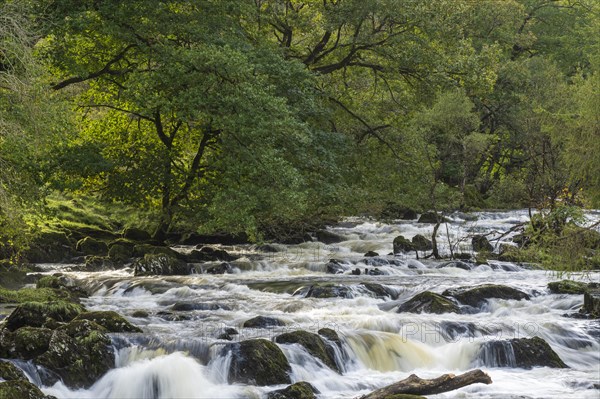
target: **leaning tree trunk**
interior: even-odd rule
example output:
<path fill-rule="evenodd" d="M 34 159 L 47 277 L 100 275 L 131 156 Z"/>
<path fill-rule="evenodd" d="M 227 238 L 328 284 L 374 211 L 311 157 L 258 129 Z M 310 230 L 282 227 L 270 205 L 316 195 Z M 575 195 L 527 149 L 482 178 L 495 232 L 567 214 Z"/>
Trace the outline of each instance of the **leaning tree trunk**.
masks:
<path fill-rule="evenodd" d="M 433 395 L 458 389 L 473 384 L 478 383 L 491 384 L 492 380 L 486 373 L 479 369 L 476 369 L 457 376 L 450 374 L 445 374 L 434 379 L 422 379 L 413 374 L 405 379 L 372 392 L 361 397 L 361 399 L 382 399 L 394 397 L 394 395 L 406 394 L 419 395 Z"/>

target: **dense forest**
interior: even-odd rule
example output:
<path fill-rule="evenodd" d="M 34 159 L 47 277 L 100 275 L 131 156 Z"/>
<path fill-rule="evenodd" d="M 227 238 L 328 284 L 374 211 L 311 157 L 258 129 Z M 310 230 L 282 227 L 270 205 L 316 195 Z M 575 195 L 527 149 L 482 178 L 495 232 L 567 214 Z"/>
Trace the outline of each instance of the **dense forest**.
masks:
<path fill-rule="evenodd" d="M 46 231 L 90 225 L 109 228 L 138 227 L 152 232 L 155 239 L 165 240 L 173 233 L 245 233 L 253 242 L 284 237 L 343 216 L 360 214 L 393 219 L 407 212 L 519 208 L 536 208 L 559 225 L 583 208 L 600 206 L 600 3 L 594 0 L 186 0 L 175 1 L 1 0 L 0 11 L 0 251 L 5 259 L 18 257 L 31 241 Z"/>

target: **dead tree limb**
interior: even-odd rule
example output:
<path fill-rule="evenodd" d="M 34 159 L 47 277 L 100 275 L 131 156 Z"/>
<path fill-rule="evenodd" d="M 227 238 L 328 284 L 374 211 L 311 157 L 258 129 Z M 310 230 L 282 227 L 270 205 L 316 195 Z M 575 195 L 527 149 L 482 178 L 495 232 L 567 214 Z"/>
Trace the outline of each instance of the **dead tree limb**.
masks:
<path fill-rule="evenodd" d="M 476 369 L 457 376 L 450 374 L 445 374 L 434 379 L 422 379 L 413 374 L 405 379 L 372 392 L 361 397 L 361 399 L 383 399 L 391 397 L 401 394 L 426 395 L 433 395 L 458 389 L 473 384 L 478 383 L 491 384 L 492 380 L 486 373 L 479 369 Z"/>

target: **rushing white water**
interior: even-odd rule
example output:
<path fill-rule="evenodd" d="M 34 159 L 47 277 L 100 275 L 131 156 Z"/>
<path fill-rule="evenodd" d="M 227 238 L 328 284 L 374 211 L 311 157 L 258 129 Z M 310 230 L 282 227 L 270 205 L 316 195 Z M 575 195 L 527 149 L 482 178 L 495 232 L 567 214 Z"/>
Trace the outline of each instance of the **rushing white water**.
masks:
<path fill-rule="evenodd" d="M 284 386 L 258 387 L 227 383 L 227 373 L 231 359 L 218 349 L 227 341 L 218 338 L 226 328 L 234 328 L 240 333 L 232 336 L 234 342 L 257 337 L 270 339 L 284 332 L 300 329 L 315 333 L 324 326 L 337 331 L 343 342 L 335 357 L 342 373 L 334 372 L 296 343 L 279 345 L 292 365 L 291 381 L 308 381 L 318 389 L 322 398 L 353 398 L 416 373 L 427 379 L 449 372 L 459 373 L 478 367 L 487 371 L 494 382 L 490 385 L 474 385 L 433 398 L 598 398 L 600 392 L 593 386 L 600 383 L 600 327 L 597 321 L 564 317 L 577 311 L 583 301 L 583 295 L 558 295 L 549 293 L 546 283 L 562 278 L 552 273 L 503 262 L 467 267 L 460 264 L 418 259 L 413 255 L 391 256 L 393 238 L 401 234 L 410 240 L 415 234 L 431 235 L 432 225 L 406 221 L 389 224 L 353 219 L 330 230 L 346 237 L 345 241 L 332 245 L 314 242 L 288 246 L 278 245 L 279 253 L 258 253 L 252 245 L 225 248 L 241 257 L 233 263 L 236 273 L 224 275 L 197 275 L 174 277 L 133 277 L 131 269 L 99 273 L 68 272 L 64 265 L 46 265 L 49 271 L 59 269 L 84 282 L 96 292 L 84 304 L 93 310 L 115 310 L 143 329 L 145 334 L 114 334 L 118 346 L 116 366 L 88 390 L 72 391 L 60 383 L 42 390 L 59 398 L 212 398 L 261 397 L 267 392 Z M 485 283 L 506 284 L 532 295 L 529 301 L 491 299 L 479 312 L 469 314 L 426 314 L 396 313 L 398 305 L 426 289 L 439 293 L 449 288 L 478 285 Z M 527 211 L 453 215 L 447 229 L 441 227 L 438 242 L 442 253 L 471 251 L 468 234 L 502 232 L 527 220 Z M 511 351 L 485 346 L 490 341 L 537 336 L 546 340 L 570 369 L 535 368 L 528 370 L 496 366 L 511 363 Z M 306 298 L 293 292 L 305 293 L 312 284 L 332 283 L 348 287 L 345 298 Z M 274 317 L 284 322 L 285 326 L 260 329 L 242 327 L 244 321 L 259 315 Z M 380 283 L 398 296 L 396 300 L 374 296 L 362 283 Z M 337 275 L 326 274 L 326 264 L 330 258 L 339 259 L 346 272 Z M 195 311 L 173 311 L 172 306 L 177 303 L 195 303 Z M 575 279 L 598 281 L 598 273 L 568 276 Z M 386 275 L 365 275 L 363 270 L 376 268 Z M 363 258 L 365 251 L 375 251 L 383 255 L 376 258 Z M 150 316 L 141 318 L 132 316 L 138 310 L 145 310 Z M 361 275 L 352 275 L 351 270 L 361 269 Z M 510 241 L 510 235 L 493 244 Z"/>

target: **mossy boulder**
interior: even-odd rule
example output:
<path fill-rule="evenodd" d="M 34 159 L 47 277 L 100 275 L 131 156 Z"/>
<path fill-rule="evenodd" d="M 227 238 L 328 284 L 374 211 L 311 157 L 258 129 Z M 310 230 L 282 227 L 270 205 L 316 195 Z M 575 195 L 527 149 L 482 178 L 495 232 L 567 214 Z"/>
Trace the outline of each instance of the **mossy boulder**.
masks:
<path fill-rule="evenodd" d="M 0 360 L 0 379 L 4 379 L 5 381 L 18 380 L 22 379 L 23 380 L 27 380 L 25 373 L 19 368 L 12 363 L 7 361 Z"/>
<path fill-rule="evenodd" d="M 291 378 L 290 380 L 291 367 L 287 359 L 284 354 L 278 346 L 272 342 L 265 339 L 254 339 L 226 345 L 224 349 L 232 351 L 232 357 L 228 377 L 230 383 L 242 383 L 261 386 L 283 384 L 291 384 Z"/>
<path fill-rule="evenodd" d="M 593 283 L 589 284 L 582 282 L 570 280 L 563 280 L 561 281 L 551 282 L 547 284 L 549 289 L 552 293 L 561 294 L 584 294 L 588 288 L 596 288 L 600 287 L 600 285 Z"/>
<path fill-rule="evenodd" d="M 317 389 L 309 383 L 304 381 L 302 381 L 291 385 L 283 389 L 272 391 L 267 394 L 267 399 L 316 399 L 316 394 L 319 393 Z"/>
<path fill-rule="evenodd" d="M 64 301 L 54 301 L 46 303 L 32 302 L 28 302 L 21 304 L 6 318 L 5 323 L 6 328 L 10 331 L 14 331 L 22 327 L 42 327 L 48 323 L 53 321 L 62 323 L 71 321 L 80 313 L 84 311 L 84 307 L 78 304 Z"/>
<path fill-rule="evenodd" d="M 479 252 L 492 252 L 494 248 L 493 246 L 485 236 L 481 235 L 476 235 L 472 237 L 472 247 L 474 251 Z"/>
<path fill-rule="evenodd" d="M 160 254 L 179 259 L 184 257 L 183 255 L 169 247 L 165 246 L 146 244 L 138 244 L 133 247 L 133 257 L 143 257 L 150 254 L 154 255 L 158 255 Z"/>
<path fill-rule="evenodd" d="M 115 243 L 109 247 L 108 254 L 108 258 L 112 261 L 118 264 L 123 264 L 128 262 L 132 258 L 133 254 L 133 247 L 129 245 L 119 243 Z"/>
<path fill-rule="evenodd" d="M 147 253 L 143 258 L 137 259 L 134 263 L 134 276 L 153 275 L 186 275 L 190 274 L 192 269 L 186 262 L 169 255 L 160 253 L 156 254 Z"/>
<path fill-rule="evenodd" d="M 42 302 L 62 300 L 68 300 L 72 298 L 70 291 L 48 288 L 22 288 L 18 290 L 13 290 L 5 289 L 0 287 L 0 303 L 13 303 L 36 302 Z"/>
<path fill-rule="evenodd" d="M 398 313 L 406 312 L 413 313 L 432 313 L 436 314 L 453 313 L 459 313 L 459 307 L 449 299 L 441 295 L 429 291 L 425 291 L 418 294 L 402 304 L 398 308 Z"/>
<path fill-rule="evenodd" d="M 124 229 L 122 234 L 123 238 L 136 241 L 147 241 L 151 239 L 151 237 L 150 233 L 142 229 L 133 227 L 129 227 L 131 228 L 126 228 Z"/>
<path fill-rule="evenodd" d="M 404 237 L 405 236 L 400 235 L 400 236 L 395 237 L 393 243 L 393 253 L 396 254 L 410 252 L 414 250 L 415 249 L 413 243 L 409 240 Z"/>
<path fill-rule="evenodd" d="M 42 355 L 36 358 L 35 362 L 49 369 L 58 375 L 66 385 L 72 388 L 88 388 L 114 366 L 114 354 L 110 339 L 106 334 L 107 330 L 93 321 L 87 320 L 76 320 L 58 328 L 54 331 L 50 341 L 48 350 Z"/>
<path fill-rule="evenodd" d="M 138 333 L 143 331 L 132 324 L 119 314 L 113 311 L 94 311 L 92 312 L 87 312 L 81 313 L 74 318 L 74 321 L 81 320 L 89 320 L 94 322 L 103 327 L 108 331 L 113 333 L 120 332 L 133 332 Z"/>
<path fill-rule="evenodd" d="M 63 275 L 57 274 L 48 276 L 44 276 L 37 281 L 36 286 L 38 289 L 49 288 L 56 290 L 68 291 L 73 299 L 87 297 L 89 296 L 86 290 L 76 285 L 75 280 Z"/>
<path fill-rule="evenodd" d="M 257 316 L 248 320 L 243 323 L 243 327 L 248 328 L 267 328 L 280 326 L 284 326 L 286 323 L 276 318 L 265 316 Z"/>
<path fill-rule="evenodd" d="M 41 390 L 26 379 L 20 379 L 18 380 L 12 380 L 4 382 L 0 382 L 0 398 L 5 399 L 49 399 L 54 397 L 45 395 Z"/>
<path fill-rule="evenodd" d="M 475 307 L 478 307 L 486 303 L 488 299 L 493 298 L 509 300 L 529 300 L 531 296 L 517 289 L 503 285 L 489 284 L 484 284 L 474 287 L 463 287 L 456 289 L 449 289 L 443 292 L 442 295 L 447 296 L 452 296 L 462 303 L 468 305 Z"/>
<path fill-rule="evenodd" d="M 34 238 L 28 249 L 24 251 L 23 258 L 30 263 L 50 263 L 63 261 L 72 257 L 75 251 L 74 243 L 73 243 L 64 231 L 44 231 Z"/>
<path fill-rule="evenodd" d="M 420 234 L 418 234 L 413 237 L 411 242 L 412 242 L 414 249 L 420 251 L 425 251 L 432 250 L 433 246 L 432 241 L 428 239 L 424 236 Z"/>
<path fill-rule="evenodd" d="M 87 255 L 85 258 L 85 269 L 88 271 L 93 271 L 114 270 L 116 266 L 112 259 L 106 256 Z"/>
<path fill-rule="evenodd" d="M 600 318 L 600 288 L 589 288 L 584 294 L 584 304 L 581 312 L 589 314 L 592 318 Z"/>
<path fill-rule="evenodd" d="M 421 214 L 417 222 L 420 223 L 429 223 L 433 224 L 446 221 L 446 219 L 442 216 L 435 212 L 426 212 L 422 214 Z"/>
<path fill-rule="evenodd" d="M 485 342 L 480 349 L 479 357 L 484 364 L 489 367 L 513 367 L 528 369 L 535 367 L 568 368 L 568 367 L 546 341 L 536 336 L 532 338 L 518 338 L 507 340 Z"/>
<path fill-rule="evenodd" d="M 108 251 L 108 245 L 104 242 L 92 237 L 85 237 L 77 242 L 76 246 L 76 250 L 86 255 L 94 255 L 103 256 L 107 255 Z"/>
<path fill-rule="evenodd" d="M 232 261 L 236 259 L 236 257 L 228 253 L 227 251 L 209 246 L 199 246 L 198 248 L 191 251 L 186 257 L 188 262 L 195 263 L 217 261 Z"/>
<path fill-rule="evenodd" d="M 373 295 L 378 298 L 386 298 L 397 299 L 398 295 L 397 291 L 381 284 L 373 283 L 361 283 L 358 287 L 363 287 L 369 291 Z"/>
<path fill-rule="evenodd" d="M 15 331 L 14 336 L 14 353 L 12 357 L 28 360 L 32 359 L 44 353 L 48 350 L 50 341 L 53 333 L 51 329 L 46 328 L 28 327 L 22 327 Z"/>
<path fill-rule="evenodd" d="M 328 367 L 338 372 L 340 371 L 335 361 L 334 353 L 333 353 L 332 348 L 329 348 L 323 339 L 319 335 L 301 330 L 291 332 L 282 334 L 275 338 L 275 342 L 282 344 L 298 344 L 302 346 L 314 357 L 320 360 Z"/>

